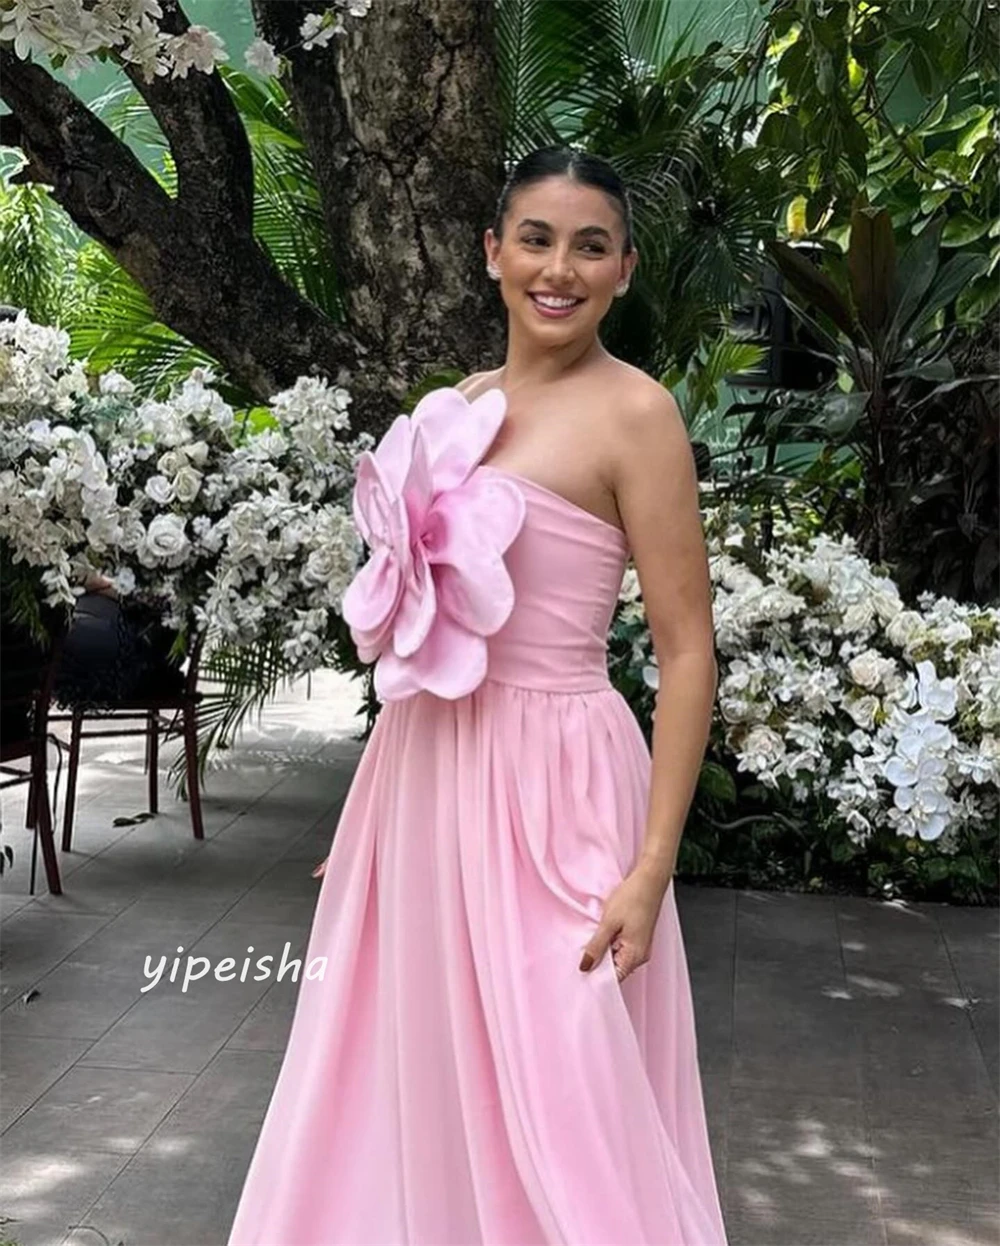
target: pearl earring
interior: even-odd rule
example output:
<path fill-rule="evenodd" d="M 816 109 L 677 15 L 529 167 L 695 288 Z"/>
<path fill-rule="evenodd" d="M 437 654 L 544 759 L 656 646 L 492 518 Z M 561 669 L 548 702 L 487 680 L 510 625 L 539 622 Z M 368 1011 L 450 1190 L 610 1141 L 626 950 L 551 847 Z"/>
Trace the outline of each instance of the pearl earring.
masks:
<path fill-rule="evenodd" d="M 487 267 L 487 272 L 489 277 L 494 280 L 500 280 L 501 275 L 499 271 L 495 266 L 488 264 Z"/>
<path fill-rule="evenodd" d="M 625 284 L 615 289 L 615 297 L 621 297 L 627 292 L 628 288 L 628 283 Z"/>

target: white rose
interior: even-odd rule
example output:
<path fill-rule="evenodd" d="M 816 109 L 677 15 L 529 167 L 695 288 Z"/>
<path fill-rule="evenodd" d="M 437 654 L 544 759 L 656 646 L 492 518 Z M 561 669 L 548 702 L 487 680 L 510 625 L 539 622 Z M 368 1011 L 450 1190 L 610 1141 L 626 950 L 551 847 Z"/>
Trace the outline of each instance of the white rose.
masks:
<path fill-rule="evenodd" d="M 911 644 L 925 636 L 927 631 L 925 624 L 922 618 L 917 612 L 909 610 L 902 610 L 895 615 L 886 626 L 886 635 L 891 643 L 904 650 L 908 649 Z"/>
<path fill-rule="evenodd" d="M 874 592 L 872 600 L 874 608 L 880 620 L 885 624 L 896 618 L 903 608 L 899 598 L 894 591 L 879 589 Z"/>
<path fill-rule="evenodd" d="M 175 492 L 173 485 L 165 476 L 160 475 L 150 477 L 146 483 L 144 491 L 157 505 L 166 505 L 173 501 Z"/>
<path fill-rule="evenodd" d="M 845 708 L 852 719 L 861 729 L 870 730 L 874 727 L 876 713 L 880 705 L 878 697 L 870 695 L 865 695 L 858 698 L 845 700 Z"/>
<path fill-rule="evenodd" d="M 845 610 L 843 618 L 843 627 L 846 632 L 855 632 L 867 630 L 874 620 L 875 614 L 874 606 L 870 600 L 853 603 Z"/>
<path fill-rule="evenodd" d="M 955 619 L 935 629 L 937 638 L 945 647 L 951 647 L 959 643 L 970 641 L 973 635 L 971 628 L 964 620 Z"/>
<path fill-rule="evenodd" d="M 180 450 L 172 449 L 163 453 L 157 461 L 157 469 L 164 477 L 173 478 L 181 468 L 186 465 L 186 458 Z"/>
<path fill-rule="evenodd" d="M 191 467 L 185 465 L 180 468 L 175 476 L 174 483 L 177 500 L 183 504 L 189 504 L 195 499 L 201 486 L 202 474 Z"/>
<path fill-rule="evenodd" d="M 771 728 L 764 724 L 755 724 L 749 731 L 744 740 L 741 752 L 753 771 L 771 770 L 785 755 L 785 745 L 781 736 Z"/>
<path fill-rule="evenodd" d="M 156 515 L 150 523 L 146 534 L 145 549 L 156 561 L 179 561 L 186 552 L 189 544 L 188 539 L 184 531 L 184 520 L 178 515 Z"/>
<path fill-rule="evenodd" d="M 870 691 L 876 689 L 881 681 L 883 670 L 882 660 L 879 654 L 874 650 L 869 649 L 858 655 L 849 662 L 848 669 L 851 677 L 855 684 Z"/>
<path fill-rule="evenodd" d="M 208 457 L 208 445 L 202 440 L 197 440 L 185 445 L 182 449 L 191 463 L 198 467 L 203 467 Z"/>

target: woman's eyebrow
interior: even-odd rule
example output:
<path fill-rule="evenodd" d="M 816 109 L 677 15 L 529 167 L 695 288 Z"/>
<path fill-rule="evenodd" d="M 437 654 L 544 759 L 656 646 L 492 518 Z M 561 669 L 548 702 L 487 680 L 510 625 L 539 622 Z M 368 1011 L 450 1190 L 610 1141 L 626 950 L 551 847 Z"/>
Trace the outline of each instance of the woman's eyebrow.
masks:
<path fill-rule="evenodd" d="M 579 228 L 576 232 L 577 235 L 585 235 L 590 236 L 599 235 L 611 240 L 611 236 L 608 230 L 598 225 L 591 225 Z M 527 226 L 551 230 L 551 225 L 543 220 L 532 218 L 524 218 L 518 223 L 518 227 Z"/>

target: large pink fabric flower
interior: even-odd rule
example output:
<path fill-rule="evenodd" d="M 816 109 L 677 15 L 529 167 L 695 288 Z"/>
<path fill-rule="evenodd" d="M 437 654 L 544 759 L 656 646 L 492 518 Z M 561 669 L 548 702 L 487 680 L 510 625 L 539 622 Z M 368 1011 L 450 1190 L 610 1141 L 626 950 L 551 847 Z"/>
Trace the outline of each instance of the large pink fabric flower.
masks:
<path fill-rule="evenodd" d="M 352 501 L 355 524 L 372 554 L 346 589 L 341 608 L 363 662 L 375 661 L 375 692 L 381 701 L 402 699 L 423 690 L 451 700 L 469 694 L 486 676 L 488 636 L 500 629 L 512 611 L 515 591 L 502 557 L 524 524 L 525 499 L 513 481 L 474 470 L 496 436 L 507 409 L 504 391 L 493 387 L 471 402 L 455 388 L 443 386 L 420 399 L 411 416 L 399 415 L 374 451 L 360 456 Z"/>

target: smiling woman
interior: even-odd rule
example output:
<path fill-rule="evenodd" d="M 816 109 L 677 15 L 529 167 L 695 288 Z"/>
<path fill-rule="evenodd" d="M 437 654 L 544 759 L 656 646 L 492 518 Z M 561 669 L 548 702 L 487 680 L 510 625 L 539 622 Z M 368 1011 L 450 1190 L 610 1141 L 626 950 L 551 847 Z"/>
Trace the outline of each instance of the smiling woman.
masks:
<path fill-rule="evenodd" d="M 520 297 L 533 307 L 533 323 L 567 321 L 573 324 L 575 333 L 594 329 L 606 314 L 612 297 L 623 295 L 638 257 L 634 247 L 631 208 L 626 189 L 607 163 L 583 153 L 556 147 L 538 150 L 520 163 L 500 194 L 495 219 L 486 236 L 488 274 L 500 283 L 507 307 L 514 313 L 513 301 Z M 525 192 L 534 191 L 525 204 Z M 515 199 L 521 213 L 512 210 Z M 532 204 L 543 210 L 534 214 Z"/>
<path fill-rule="evenodd" d="M 326 864 L 306 958 L 330 956 L 325 982 L 302 981 L 288 1047 L 249 1172 L 228 1246 L 384 1244 L 726 1246 L 698 1067 L 693 1002 L 672 880 L 677 848 L 707 737 L 715 679 L 708 575 L 690 446 L 674 399 L 650 377 L 610 356 L 597 337 L 599 323 L 636 264 L 627 199 L 612 169 L 593 158 L 559 150 L 537 153 L 515 170 L 484 243 L 508 311 L 508 352 L 503 368 L 424 394 L 409 417 L 401 415 L 358 469 L 353 512 L 372 554 L 344 595 L 344 616 L 385 702 L 353 779 Z M 608 676 L 607 632 L 630 553 L 640 575 L 662 679 L 653 764 L 638 722 Z"/>

